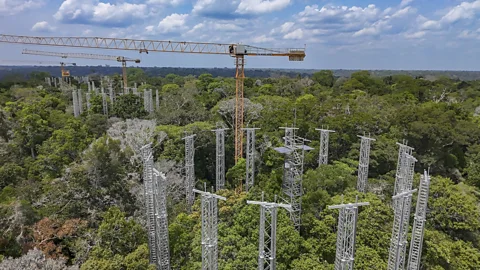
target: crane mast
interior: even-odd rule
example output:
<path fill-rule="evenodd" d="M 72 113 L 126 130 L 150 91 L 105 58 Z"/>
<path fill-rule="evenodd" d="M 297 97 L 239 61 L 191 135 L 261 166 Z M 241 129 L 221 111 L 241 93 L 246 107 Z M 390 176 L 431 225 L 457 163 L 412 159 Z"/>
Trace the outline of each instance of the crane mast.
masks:
<path fill-rule="evenodd" d="M 244 101 L 244 78 L 245 80 L 244 68 L 245 64 L 244 59 L 245 56 L 279 56 L 288 57 L 289 61 L 303 61 L 306 55 L 305 48 L 264 48 L 241 44 L 194 42 L 163 41 L 157 40 L 145 40 L 95 37 L 48 37 L 28 36 L 10 35 L 0 34 L 0 42 L 7 43 L 38 45 L 61 47 L 108 49 L 137 51 L 141 53 L 160 52 L 224 55 L 235 57 L 236 73 L 235 124 L 234 122 L 235 142 L 235 163 L 243 156 L 243 131 Z"/>
<path fill-rule="evenodd" d="M 131 61 L 131 62 L 140 63 L 140 59 L 135 59 L 127 58 L 122 56 L 104 55 L 97 54 L 79 53 L 66 53 L 52 52 L 32 50 L 24 49 L 21 54 L 26 54 L 37 55 L 57 57 L 66 58 L 75 58 L 92 59 L 99 60 L 116 61 L 122 63 L 122 73 L 124 93 L 127 93 L 127 88 L 128 86 L 126 68 L 126 62 Z M 63 75 L 63 65 L 62 67 L 62 77 Z"/>

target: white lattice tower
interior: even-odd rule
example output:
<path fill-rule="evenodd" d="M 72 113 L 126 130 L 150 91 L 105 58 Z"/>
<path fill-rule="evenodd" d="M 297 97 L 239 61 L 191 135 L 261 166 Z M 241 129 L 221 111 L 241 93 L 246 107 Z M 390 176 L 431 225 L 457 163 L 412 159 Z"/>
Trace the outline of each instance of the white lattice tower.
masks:
<path fill-rule="evenodd" d="M 264 202 L 263 199 L 263 192 L 262 195 L 262 201 L 251 201 L 247 200 L 247 204 L 251 204 L 260 205 L 260 218 L 259 241 L 259 249 L 258 266 L 258 270 L 276 270 L 276 242 L 277 220 L 277 213 L 278 207 L 281 207 L 291 211 L 291 205 L 278 203 Z"/>
<path fill-rule="evenodd" d="M 147 112 L 149 112 L 149 106 L 150 108 L 149 104 L 148 93 L 148 89 L 144 89 L 143 93 L 144 103 L 144 110 Z"/>
<path fill-rule="evenodd" d="M 108 104 L 106 94 L 105 92 L 100 93 L 102 94 L 102 103 L 103 113 L 104 115 L 108 115 Z"/>
<path fill-rule="evenodd" d="M 83 112 L 83 100 L 82 89 L 78 89 L 77 92 L 78 100 L 78 104 L 79 114 L 82 114 Z"/>
<path fill-rule="evenodd" d="M 328 160 L 329 140 L 329 133 L 334 132 L 336 131 L 325 129 L 314 129 L 320 131 L 320 140 L 319 159 L 319 166 L 326 164 L 328 164 Z"/>
<path fill-rule="evenodd" d="M 283 193 L 288 197 L 288 201 L 291 206 L 290 217 L 296 229 L 300 231 L 301 221 L 301 206 L 303 191 L 302 186 L 304 159 L 304 153 L 306 150 L 310 150 L 314 149 L 304 144 L 306 139 L 296 136 L 295 133 L 296 128 L 289 128 L 281 127 L 285 129 L 285 135 L 284 139 L 285 143 L 285 147 L 279 147 L 275 148 L 276 151 L 285 154 Z"/>
<path fill-rule="evenodd" d="M 430 181 L 430 177 L 427 171 L 424 171 L 424 175 L 421 176 L 418 196 L 417 200 L 416 209 L 412 231 L 411 241 L 410 246 L 410 250 L 407 265 L 407 270 L 419 270 L 423 243 L 424 229 L 427 207 L 429 192 Z"/>
<path fill-rule="evenodd" d="M 406 144 L 405 140 L 403 144 L 399 143 L 396 144 L 399 145 L 399 148 L 397 166 L 395 184 L 394 191 L 394 195 L 401 193 L 404 189 L 405 184 L 405 180 L 406 174 L 401 170 L 407 170 L 406 165 L 407 160 L 406 159 L 405 153 L 411 155 L 412 155 L 413 149 L 413 148 L 407 145 L 406 146 Z"/>
<path fill-rule="evenodd" d="M 246 130 L 247 134 L 246 151 L 246 177 L 245 188 L 247 192 L 254 186 L 255 168 L 255 130 L 257 130 L 260 128 L 244 128 L 241 130 Z"/>
<path fill-rule="evenodd" d="M 153 90 L 151 89 L 148 90 L 149 107 L 148 109 L 150 113 L 153 113 L 154 111 L 153 94 Z"/>
<path fill-rule="evenodd" d="M 355 247 L 356 231 L 356 227 L 358 215 L 358 206 L 364 206 L 369 205 L 369 202 L 358 202 L 358 197 L 355 203 L 345 204 L 336 205 L 327 207 L 330 209 L 339 209 L 338 225 L 337 232 L 336 252 L 335 263 L 335 270 L 352 270 L 354 266 Z"/>
<path fill-rule="evenodd" d="M 108 86 L 109 91 L 109 95 L 111 104 L 113 105 L 114 103 L 115 98 L 114 94 L 113 87 L 112 83 L 109 83 L 109 88 Z"/>
<path fill-rule="evenodd" d="M 153 167 L 153 159 L 151 143 L 150 144 L 144 145 L 141 149 L 143 161 L 144 168 L 143 169 L 143 178 L 144 184 L 145 202 L 147 222 L 148 240 L 150 259 L 150 263 L 157 265 L 158 259 L 158 253 L 157 249 L 156 228 L 155 207 L 154 190 Z"/>
<path fill-rule="evenodd" d="M 368 177 L 369 159 L 371 142 L 376 140 L 375 139 L 363 136 L 357 136 L 361 138 L 361 144 L 359 162 L 358 172 L 357 189 L 360 192 L 364 193 L 367 189 Z"/>
<path fill-rule="evenodd" d="M 90 102 L 91 96 L 90 92 L 87 92 L 86 95 L 86 100 L 87 110 L 90 110 L 91 104 Z"/>
<path fill-rule="evenodd" d="M 74 117 L 79 117 L 80 113 L 79 112 L 78 101 L 78 97 L 77 90 L 75 89 L 72 90 L 72 95 L 73 109 Z"/>
<path fill-rule="evenodd" d="M 155 98 L 156 102 L 156 110 L 159 110 L 160 106 L 160 100 L 159 91 L 160 90 L 156 89 L 156 94 Z"/>
<path fill-rule="evenodd" d="M 194 142 L 195 134 L 182 138 L 185 140 L 185 179 L 184 177 L 185 185 L 186 197 L 187 207 L 189 208 L 193 205 L 194 201 L 194 195 L 193 190 L 195 186 L 195 180 L 194 157 L 194 151 L 195 153 Z"/>
<path fill-rule="evenodd" d="M 220 128 L 211 131 L 214 131 L 216 135 L 216 189 L 217 191 L 225 188 L 225 147 L 224 149 L 225 141 L 225 130 L 228 130 L 224 128 Z"/>
<path fill-rule="evenodd" d="M 204 191 L 193 189 L 193 192 L 201 194 L 201 203 L 202 225 L 202 270 L 218 270 L 218 199 L 226 201 L 226 198 L 215 194 Z"/>
<path fill-rule="evenodd" d="M 170 270 L 170 257 L 169 246 L 168 223 L 167 207 L 166 196 L 166 176 L 154 168 L 153 170 L 154 182 L 154 188 L 155 192 L 154 197 L 155 204 L 156 230 L 156 243 L 158 259 L 157 260 L 157 270 Z"/>

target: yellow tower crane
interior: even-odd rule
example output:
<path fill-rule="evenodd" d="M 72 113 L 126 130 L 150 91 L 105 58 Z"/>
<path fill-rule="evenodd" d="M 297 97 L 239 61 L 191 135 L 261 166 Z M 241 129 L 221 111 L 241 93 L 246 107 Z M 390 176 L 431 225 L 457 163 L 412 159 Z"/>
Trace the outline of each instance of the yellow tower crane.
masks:
<path fill-rule="evenodd" d="M 11 63 L 16 63 L 35 64 L 60 64 L 61 68 L 61 72 L 62 80 L 64 77 L 68 77 L 70 76 L 70 72 L 64 68 L 66 66 L 64 65 L 69 65 L 76 66 L 76 63 L 63 62 L 49 61 L 45 61 L 27 60 L 0 60 L 0 63 L 6 63 L 4 64 Z"/>
<path fill-rule="evenodd" d="M 280 49 L 272 48 L 264 48 L 241 44 L 231 44 L 196 42 L 182 42 L 170 41 L 148 40 L 125 39 L 119 38 L 88 37 L 49 37 L 27 36 L 10 35 L 0 34 L 0 42 L 8 43 L 37 45 L 103 49 L 130 50 L 148 53 L 149 52 L 165 52 L 203 54 L 226 55 L 235 57 L 236 73 L 236 88 L 235 121 L 234 127 L 235 137 L 235 162 L 243 156 L 243 130 L 242 132 L 244 113 L 244 81 L 245 77 L 244 68 L 245 65 L 244 56 L 280 56 L 287 57 L 291 61 L 303 61 L 306 55 L 305 48 L 284 48 Z"/>
<path fill-rule="evenodd" d="M 49 56 L 67 58 L 78 58 L 89 59 L 104 60 L 122 62 L 122 69 L 123 85 L 124 91 L 126 94 L 128 85 L 127 79 L 126 66 L 126 62 L 132 61 L 130 62 L 140 63 L 140 59 L 133 59 L 121 56 L 103 55 L 98 54 L 78 53 L 66 53 L 54 52 L 40 51 L 24 49 L 21 54 L 41 55 L 44 56 Z"/>

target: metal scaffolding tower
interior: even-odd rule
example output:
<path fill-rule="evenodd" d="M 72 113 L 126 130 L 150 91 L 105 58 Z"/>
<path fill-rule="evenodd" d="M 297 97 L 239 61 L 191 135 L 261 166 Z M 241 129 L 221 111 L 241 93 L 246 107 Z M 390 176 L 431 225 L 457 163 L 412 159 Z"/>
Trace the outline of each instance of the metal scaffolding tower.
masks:
<path fill-rule="evenodd" d="M 91 104 L 90 102 L 91 96 L 90 92 L 87 92 L 86 95 L 86 100 L 87 110 L 90 110 Z"/>
<path fill-rule="evenodd" d="M 292 211 L 292 206 L 287 204 L 283 204 L 274 202 L 265 202 L 263 194 L 262 192 L 262 201 L 251 201 L 247 200 L 247 204 L 260 205 L 260 218 L 259 241 L 259 249 L 258 266 L 258 270 L 276 270 L 276 242 L 277 220 L 277 212 L 279 206 L 288 210 L 288 211 Z"/>
<path fill-rule="evenodd" d="M 161 173 L 153 167 L 154 185 L 154 189 L 155 193 L 154 195 L 155 207 L 156 227 L 156 244 L 158 257 L 157 264 L 157 270 L 170 270 L 170 258 L 169 245 L 168 222 L 167 210 L 166 193 L 166 179 L 165 175 Z"/>
<path fill-rule="evenodd" d="M 148 236 L 148 240 L 150 259 L 150 263 L 157 265 L 158 259 L 158 254 L 156 236 L 156 226 L 155 209 L 153 167 L 154 166 L 151 143 L 146 145 L 141 148 L 144 168 L 143 169 L 143 176 L 144 186 L 146 214 L 147 218 Z"/>
<path fill-rule="evenodd" d="M 108 108 L 107 97 L 105 92 L 100 93 L 102 94 L 102 103 L 103 113 L 104 115 L 108 115 Z"/>
<path fill-rule="evenodd" d="M 225 147 L 224 149 L 225 141 L 225 130 L 229 130 L 225 128 L 219 128 L 215 130 L 211 130 L 216 133 L 216 189 L 217 191 L 225 188 Z"/>
<path fill-rule="evenodd" d="M 329 139 L 329 133 L 334 132 L 336 131 L 325 129 L 321 128 L 323 129 L 314 129 L 320 131 L 320 141 L 319 160 L 319 166 L 326 164 L 328 164 L 328 159 Z"/>
<path fill-rule="evenodd" d="M 156 97 L 155 95 L 156 105 L 156 110 L 159 110 L 160 106 L 160 100 L 159 91 L 158 89 L 154 90 L 156 91 Z"/>
<path fill-rule="evenodd" d="M 314 149 L 305 145 L 306 139 L 296 136 L 294 131 L 298 128 L 280 127 L 285 129 L 284 146 L 280 147 L 274 148 L 279 153 L 285 154 L 283 193 L 286 195 L 291 206 L 290 217 L 296 229 L 300 231 L 301 221 L 301 206 L 303 172 L 304 160 L 304 151 Z"/>
<path fill-rule="evenodd" d="M 406 170 L 406 164 L 407 160 L 405 154 L 405 153 L 411 155 L 412 155 L 413 149 L 413 148 L 407 145 L 405 140 L 403 143 L 396 143 L 399 147 L 398 157 L 397 164 L 396 175 L 394 191 L 394 195 L 401 193 L 405 184 L 405 179 L 406 175 L 403 170 Z"/>
<path fill-rule="evenodd" d="M 408 243 L 407 237 L 409 224 L 412 195 L 416 190 L 412 190 L 414 169 L 416 159 L 407 152 L 412 150 L 412 148 L 400 143 L 400 167 L 397 175 L 398 183 L 396 183 L 396 194 L 392 197 L 394 212 L 394 221 L 390 246 L 389 251 L 388 265 L 387 270 L 393 270 L 404 269 L 406 254 L 406 247 Z"/>
<path fill-rule="evenodd" d="M 109 88 L 108 86 L 109 91 L 109 95 L 111 104 L 112 104 L 113 106 L 115 97 L 112 84 L 113 83 L 109 83 Z"/>
<path fill-rule="evenodd" d="M 365 193 L 367 189 L 368 174 L 370 149 L 371 141 L 375 141 L 375 139 L 364 136 L 357 136 L 361 138 L 361 145 L 358 171 L 357 190 L 360 192 Z"/>
<path fill-rule="evenodd" d="M 153 101 L 152 90 L 150 89 L 145 89 L 144 92 L 144 108 L 146 112 L 151 113 L 153 112 Z"/>
<path fill-rule="evenodd" d="M 356 232 L 356 227 L 358 215 L 358 206 L 364 206 L 369 205 L 369 202 L 358 202 L 358 196 L 355 203 L 328 206 L 328 209 L 339 209 L 338 225 L 337 234 L 336 250 L 335 265 L 335 270 L 352 270 L 354 265 L 355 246 Z"/>
<path fill-rule="evenodd" d="M 426 171 L 424 171 L 424 175 L 421 177 L 420 182 L 419 191 L 417 200 L 416 209 L 412 231 L 411 243 L 410 244 L 410 249 L 407 266 L 408 270 L 420 270 L 420 261 L 422 249 L 423 241 L 425 220 L 429 193 L 430 179 L 429 173 Z"/>
<path fill-rule="evenodd" d="M 246 178 L 245 187 L 247 192 L 252 188 L 254 184 L 255 168 L 255 130 L 261 129 L 259 128 L 244 128 L 241 130 L 245 130 L 247 131 L 246 164 Z"/>
<path fill-rule="evenodd" d="M 202 270 L 218 270 L 218 235 L 217 231 L 218 223 L 218 199 L 226 201 L 226 198 L 215 194 L 204 191 L 193 189 L 193 193 L 194 192 L 202 195 L 201 204 L 202 226 Z"/>
<path fill-rule="evenodd" d="M 182 138 L 185 140 L 185 183 L 186 197 L 187 207 L 191 207 L 194 202 L 194 195 L 193 191 L 195 184 L 194 156 L 195 151 L 194 146 L 194 140 L 195 134 Z"/>
<path fill-rule="evenodd" d="M 75 89 L 72 90 L 72 95 L 73 109 L 74 117 L 78 117 L 80 116 L 80 112 L 78 98 L 77 90 Z"/>

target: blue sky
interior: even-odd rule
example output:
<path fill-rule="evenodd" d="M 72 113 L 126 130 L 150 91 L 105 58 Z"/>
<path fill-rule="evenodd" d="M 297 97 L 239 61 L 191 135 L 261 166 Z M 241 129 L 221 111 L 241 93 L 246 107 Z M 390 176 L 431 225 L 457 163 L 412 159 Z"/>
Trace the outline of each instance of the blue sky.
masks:
<path fill-rule="evenodd" d="M 44 36 L 90 36 L 203 42 L 240 43 L 264 47 L 303 47 L 306 43 L 307 56 L 304 62 L 291 62 L 282 57 L 247 58 L 247 68 L 363 69 L 424 69 L 479 70 L 480 36 L 480 0 L 463 1 L 459 0 L 333 0 L 146 0 L 26 0 L 2 0 L 0 4 L 0 33 L 5 34 Z M 234 62 L 232 58 L 225 56 L 191 55 L 164 53 L 139 54 L 135 52 L 17 45 L 2 43 L 0 47 L 0 59 L 39 60 L 57 60 L 53 58 L 20 54 L 24 48 L 48 51 L 97 53 L 140 58 L 143 66 L 208 67 L 233 67 Z M 74 59 L 78 65 L 119 65 L 113 62 Z"/>

